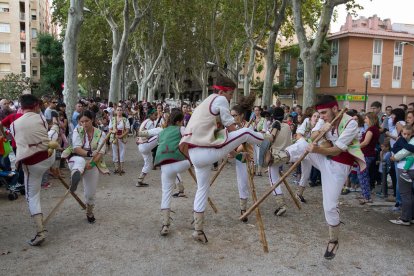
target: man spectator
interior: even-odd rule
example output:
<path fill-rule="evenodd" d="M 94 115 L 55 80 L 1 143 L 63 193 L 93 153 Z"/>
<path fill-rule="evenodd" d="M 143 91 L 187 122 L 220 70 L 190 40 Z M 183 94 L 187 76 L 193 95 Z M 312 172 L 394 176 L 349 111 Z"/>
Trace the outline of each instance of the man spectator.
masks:
<path fill-rule="evenodd" d="M 57 99 L 54 98 L 49 102 L 47 107 L 44 112 L 44 115 L 48 123 L 51 122 L 52 118 L 52 112 L 54 111 L 56 112 L 57 105 L 58 103 Z"/>
<path fill-rule="evenodd" d="M 400 104 L 399 107 L 405 111 L 403 112 L 407 112 L 408 108 L 409 107 L 405 104 Z"/>
<path fill-rule="evenodd" d="M 73 113 L 72 117 L 71 122 L 73 126 L 74 129 L 77 125 L 77 119 L 80 113 L 82 112 L 83 108 L 83 104 L 80 102 L 78 102 L 75 107 L 75 111 Z"/>
<path fill-rule="evenodd" d="M 10 108 L 10 101 L 6 99 L 2 99 L 1 101 L 0 99 L 0 120 L 2 120 L 9 115 L 13 113 L 13 112 Z"/>

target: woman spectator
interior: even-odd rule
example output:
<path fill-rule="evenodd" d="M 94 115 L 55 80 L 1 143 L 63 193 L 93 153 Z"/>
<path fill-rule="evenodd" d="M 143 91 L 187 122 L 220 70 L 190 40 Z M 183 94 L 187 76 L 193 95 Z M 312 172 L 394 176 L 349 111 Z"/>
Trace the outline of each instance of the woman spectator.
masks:
<path fill-rule="evenodd" d="M 379 129 L 379 125 L 378 118 L 376 114 L 372 112 L 368 112 L 365 116 L 364 121 L 368 128 L 366 132 L 363 135 L 360 141 L 360 145 L 365 158 L 366 164 L 366 169 L 360 172 L 358 176 L 362 192 L 362 197 L 359 204 L 371 203 L 372 201 L 371 197 L 370 184 L 369 168 L 372 163 L 375 162 L 376 156 L 376 152 L 375 150 L 377 142 L 378 144 L 380 134 Z"/>
<path fill-rule="evenodd" d="M 263 132 L 264 130 L 265 119 L 261 115 L 262 110 L 260 106 L 255 106 L 254 109 L 254 116 L 253 127 L 256 132 Z M 260 146 L 255 145 L 254 149 L 255 149 L 254 157 L 254 161 L 256 166 L 256 175 L 258 176 L 262 176 L 262 165 L 263 165 L 260 161 L 259 155 L 260 149 L 259 151 Z"/>
<path fill-rule="evenodd" d="M 405 111 L 401 108 L 396 108 L 391 111 L 391 118 L 393 119 L 392 124 L 392 130 L 385 133 L 386 137 L 390 137 L 390 145 L 392 149 L 396 141 L 400 135 L 402 128 L 406 124 L 405 119 Z M 401 201 L 400 196 L 398 190 L 398 183 L 399 181 L 397 177 L 397 171 L 398 171 L 396 162 L 390 165 L 392 169 L 390 173 L 395 180 L 393 183 L 394 198 L 389 197 L 388 201 L 395 201 L 396 203 L 394 208 L 398 211 Z"/>

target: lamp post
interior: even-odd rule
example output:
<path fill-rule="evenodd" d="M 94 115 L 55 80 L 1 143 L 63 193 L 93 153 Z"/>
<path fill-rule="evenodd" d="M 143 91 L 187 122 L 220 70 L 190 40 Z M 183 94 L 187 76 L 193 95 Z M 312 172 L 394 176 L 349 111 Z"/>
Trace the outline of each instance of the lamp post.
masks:
<path fill-rule="evenodd" d="M 368 72 L 368 71 L 364 73 L 363 72 L 363 76 L 365 80 L 365 92 L 364 105 L 364 109 L 366 113 L 367 111 L 367 105 L 368 89 L 368 82 L 371 77 L 371 72 Z"/>

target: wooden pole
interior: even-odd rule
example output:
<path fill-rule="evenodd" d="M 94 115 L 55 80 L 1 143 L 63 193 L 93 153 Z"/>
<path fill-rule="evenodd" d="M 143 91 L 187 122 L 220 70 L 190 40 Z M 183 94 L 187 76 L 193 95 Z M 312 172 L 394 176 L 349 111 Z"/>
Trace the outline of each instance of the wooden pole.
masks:
<path fill-rule="evenodd" d="M 55 206 L 43 222 L 46 225 L 51 218 L 55 214 L 66 198 L 70 193 L 70 192 L 69 188 L 64 195 Z"/>
<path fill-rule="evenodd" d="M 270 187 L 261 198 L 250 207 L 240 218 L 240 220 L 241 220 L 248 216 L 254 210 L 272 193 L 274 189 L 278 187 L 296 168 L 307 155 L 309 152 L 305 151 L 305 152 L 283 175 L 276 184 Z M 343 109 L 334 119 L 330 124 L 333 125 L 335 124 L 337 120 L 339 120 L 346 111 L 346 109 Z M 325 132 L 321 132 L 313 142 L 313 143 L 317 143 L 325 134 L 325 133 L 330 130 L 328 128 Z"/>
<path fill-rule="evenodd" d="M 291 197 L 298 209 L 301 210 L 301 205 L 293 192 L 288 183 L 284 178 L 283 182 Z"/>
<path fill-rule="evenodd" d="M 211 179 L 210 182 L 210 186 L 212 186 L 219 175 L 223 169 L 226 164 L 228 159 L 226 157 L 220 165 L 218 169 Z"/>
<path fill-rule="evenodd" d="M 218 214 L 218 210 L 213 202 L 209 196 L 208 198 L 208 202 L 210 206 L 216 214 L 217 212 Z M 191 168 L 189 168 L 188 171 L 191 177 L 192 177 L 196 184 L 197 186 L 197 180 L 195 175 Z"/>
<path fill-rule="evenodd" d="M 82 208 L 82 209 L 86 209 L 86 206 L 82 200 L 78 197 L 76 193 L 72 192 L 71 193 L 71 194 L 79 204 Z M 58 178 L 62 184 L 66 189 L 69 189 L 70 187 L 63 178 L 63 177 L 59 175 Z"/>
<path fill-rule="evenodd" d="M 264 252 L 267 253 L 269 252 L 268 245 L 264 229 L 264 225 L 261 214 L 260 209 L 261 208 L 256 208 L 256 219 L 258 223 L 260 240 L 261 240 Z M 248 160 L 246 162 L 246 166 L 248 174 L 249 179 L 249 183 L 251 190 L 253 202 L 257 202 L 257 196 L 253 179 L 253 170 L 252 165 Z"/>
<path fill-rule="evenodd" d="M 70 189 L 67 189 L 66 193 L 64 195 L 55 206 L 49 214 L 44 221 L 45 226 L 46 225 L 48 221 L 52 218 L 62 204 L 66 198 L 71 192 Z M 98 152 L 99 152 L 109 139 L 110 135 L 107 135 L 104 140 L 102 144 L 99 145 L 97 150 L 95 151 Z M 66 182 L 62 181 L 62 185 L 63 184 L 68 186 Z M 91 159 L 95 162 L 98 160 L 95 160 L 95 156 Z M 79 204 L 82 204 L 79 202 L 78 200 Z M 60 176 L 59 180 L 61 178 Z M 84 210 L 86 207 L 85 205 L 85 207 Z"/>

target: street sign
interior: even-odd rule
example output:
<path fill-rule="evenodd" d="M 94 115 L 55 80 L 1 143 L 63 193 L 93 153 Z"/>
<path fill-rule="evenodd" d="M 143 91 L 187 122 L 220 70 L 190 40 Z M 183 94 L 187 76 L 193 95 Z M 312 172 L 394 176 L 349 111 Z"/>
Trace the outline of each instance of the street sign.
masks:
<path fill-rule="evenodd" d="M 336 95 L 336 99 L 339 101 L 365 101 L 365 95 L 353 95 L 347 94 L 344 94 L 340 95 Z"/>

